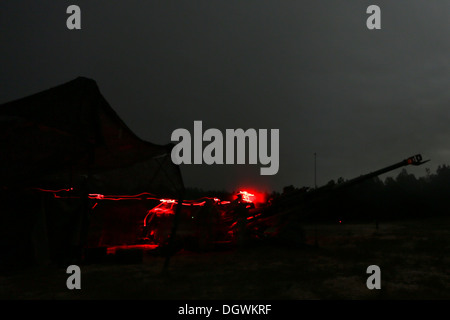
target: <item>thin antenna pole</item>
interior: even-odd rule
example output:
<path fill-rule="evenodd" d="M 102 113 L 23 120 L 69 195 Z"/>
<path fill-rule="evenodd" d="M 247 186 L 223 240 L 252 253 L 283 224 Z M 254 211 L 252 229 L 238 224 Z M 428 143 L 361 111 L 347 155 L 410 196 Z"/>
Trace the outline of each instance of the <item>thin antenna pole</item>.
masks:
<path fill-rule="evenodd" d="M 314 185 L 317 190 L 317 174 L 316 159 L 316 153 L 314 153 Z"/>
<path fill-rule="evenodd" d="M 317 226 L 317 222 L 316 220 L 314 227 L 314 245 L 317 249 L 319 245 L 318 242 L 318 233 Z M 314 184 L 316 190 L 317 188 L 317 172 L 316 157 L 316 153 L 314 153 Z"/>

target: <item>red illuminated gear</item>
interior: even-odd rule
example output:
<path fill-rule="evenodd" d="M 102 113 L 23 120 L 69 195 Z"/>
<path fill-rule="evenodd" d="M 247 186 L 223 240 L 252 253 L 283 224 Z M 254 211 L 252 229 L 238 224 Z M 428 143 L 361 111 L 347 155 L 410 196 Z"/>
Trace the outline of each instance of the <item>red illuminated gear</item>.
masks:
<path fill-rule="evenodd" d="M 144 227 L 146 223 L 145 221 L 149 214 L 153 212 L 160 214 L 174 214 L 173 206 L 179 202 L 173 199 L 161 199 L 156 197 L 150 193 L 144 192 L 139 194 L 133 195 L 108 195 L 92 193 L 88 195 L 89 199 L 98 200 L 112 200 L 114 201 L 131 199 L 142 200 L 142 199 L 149 200 L 159 200 L 160 203 L 148 211 L 146 218 L 144 220 Z M 60 193 L 73 191 L 73 188 L 54 190 L 45 189 L 39 188 L 34 188 L 43 192 L 49 192 L 53 193 L 55 198 L 76 198 L 76 196 L 60 195 Z M 202 197 L 202 201 L 196 200 L 187 200 L 183 201 L 182 205 L 189 206 L 204 206 L 206 202 Z M 252 199 L 256 196 L 246 191 L 238 191 L 242 196 L 242 201 L 249 203 L 253 203 Z M 230 201 L 223 201 L 215 197 L 211 198 L 214 202 L 220 205 L 225 205 L 230 203 Z M 95 203 L 91 209 L 94 209 L 98 203 Z"/>
<path fill-rule="evenodd" d="M 150 193 L 144 192 L 139 194 L 133 195 L 107 195 L 95 193 L 91 193 L 87 196 L 91 199 L 100 200 L 115 200 L 113 201 L 132 199 L 158 200 L 163 203 L 171 203 L 176 204 L 178 200 L 170 199 L 164 199 L 158 198 L 154 195 Z M 75 190 L 72 188 L 54 190 L 39 188 L 33 188 L 40 191 L 45 192 L 53 193 L 55 198 L 74 198 L 74 196 L 70 196 L 60 195 L 61 192 L 69 192 Z M 256 196 L 246 191 L 239 191 L 239 194 L 242 194 L 243 201 L 250 202 L 254 201 L 250 198 Z M 186 205 L 193 205 L 202 206 L 205 204 L 205 200 L 200 201 L 196 200 L 186 200 L 181 204 Z M 210 199 L 219 204 L 229 204 L 231 201 L 223 201 L 215 197 Z"/>
<path fill-rule="evenodd" d="M 242 196 L 242 200 L 246 202 L 253 202 L 250 198 L 250 197 L 254 197 L 256 195 L 246 192 L 248 191 L 239 191 L 239 194 L 243 195 Z"/>

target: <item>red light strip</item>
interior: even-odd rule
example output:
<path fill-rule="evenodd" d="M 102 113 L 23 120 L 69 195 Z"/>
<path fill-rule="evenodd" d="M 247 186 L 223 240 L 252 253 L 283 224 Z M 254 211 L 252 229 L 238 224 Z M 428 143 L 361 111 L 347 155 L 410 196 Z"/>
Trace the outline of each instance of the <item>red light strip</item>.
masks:
<path fill-rule="evenodd" d="M 112 200 L 116 201 L 121 200 L 138 199 L 142 199 L 144 194 L 145 195 L 150 195 L 150 197 L 145 197 L 145 200 L 159 200 L 159 198 L 155 197 L 156 196 L 150 193 L 145 192 L 140 194 L 132 195 L 113 195 L 93 194 L 89 194 L 89 198 L 91 199 L 106 200 Z"/>
<path fill-rule="evenodd" d="M 53 190 L 38 188 L 32 188 L 43 192 L 49 192 L 56 193 L 64 191 L 69 192 L 69 191 L 73 191 L 73 188 L 63 189 Z"/>
<path fill-rule="evenodd" d="M 164 199 L 158 198 L 153 194 L 147 192 L 143 192 L 135 195 L 106 195 L 94 193 L 88 195 L 89 199 L 102 200 L 111 200 L 115 201 L 122 200 L 128 200 L 132 199 L 139 200 L 159 200 L 160 204 L 149 210 L 147 215 L 154 211 L 159 211 L 165 213 L 172 214 L 173 206 L 179 202 L 173 199 Z M 232 203 L 229 201 L 222 201 L 218 198 L 214 197 L 214 198 L 205 197 L 200 199 L 194 200 L 186 200 L 182 202 L 182 205 L 187 206 L 201 206 L 205 205 L 207 199 L 213 200 L 216 204 L 220 205 L 224 205 Z M 49 192 L 53 193 L 55 198 L 79 198 L 79 196 L 74 196 L 60 195 L 57 193 L 65 192 L 69 192 L 74 190 L 72 187 L 70 188 L 54 190 L 39 188 L 33 188 L 43 192 Z M 246 191 L 238 191 L 242 196 L 242 201 L 252 203 L 251 197 L 254 197 L 254 195 Z M 170 208 L 160 208 L 164 204 L 170 204 Z M 97 206 L 98 202 L 91 208 L 93 209 Z"/>

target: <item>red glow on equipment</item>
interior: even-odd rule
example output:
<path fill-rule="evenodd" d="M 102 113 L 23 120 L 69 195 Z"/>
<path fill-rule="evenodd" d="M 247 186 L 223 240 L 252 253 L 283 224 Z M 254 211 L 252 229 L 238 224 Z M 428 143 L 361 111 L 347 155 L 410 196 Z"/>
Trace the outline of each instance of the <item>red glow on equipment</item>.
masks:
<path fill-rule="evenodd" d="M 158 200 L 160 203 L 148 211 L 147 216 L 152 213 L 156 213 L 158 215 L 174 214 L 174 207 L 179 201 L 172 199 L 159 198 L 152 194 L 147 192 L 143 192 L 135 195 L 106 195 L 98 193 L 92 193 L 88 194 L 88 198 L 92 200 L 110 200 L 114 201 L 125 200 Z M 53 193 L 54 198 L 61 199 L 80 198 L 80 194 L 73 194 L 74 187 L 69 188 L 54 190 L 39 188 L 35 188 L 37 191 Z M 182 203 L 183 206 L 205 206 L 207 199 L 211 200 L 216 205 L 222 206 L 230 204 L 230 201 L 223 201 L 216 197 L 211 198 L 207 197 L 195 200 L 184 200 Z M 252 191 L 252 193 L 244 190 L 238 193 L 242 196 L 242 201 L 251 204 L 262 201 L 261 200 L 265 197 Z M 97 201 L 91 208 L 92 210 L 98 205 Z"/>
<path fill-rule="evenodd" d="M 175 203 L 176 201 L 172 199 L 160 199 L 161 202 L 166 203 Z"/>
<path fill-rule="evenodd" d="M 253 201 L 253 199 L 255 195 L 250 193 L 246 191 L 239 191 L 239 195 L 240 194 L 242 195 L 242 199 L 244 202 L 248 202 L 252 203 Z"/>
<path fill-rule="evenodd" d="M 92 200 L 110 200 L 114 201 L 125 200 L 157 200 L 161 202 L 161 203 L 176 204 L 179 202 L 173 199 L 163 199 L 159 198 L 153 194 L 146 192 L 133 195 L 106 195 L 98 193 L 92 193 L 88 194 L 88 198 Z M 75 190 L 72 187 L 70 188 L 54 190 L 39 188 L 33 188 L 42 192 L 46 192 L 53 193 L 54 197 L 58 199 L 79 198 L 80 196 L 76 194 L 70 193 Z M 201 206 L 205 205 L 207 199 L 213 200 L 214 203 L 218 205 L 225 205 L 230 204 L 230 201 L 223 201 L 216 197 L 213 198 L 205 197 L 200 199 L 194 200 L 184 200 L 182 205 L 187 206 Z M 242 196 L 243 201 L 251 203 L 258 202 L 263 202 L 261 201 L 257 201 L 264 198 L 258 194 L 254 192 L 251 193 L 247 191 L 238 191 Z"/>
<path fill-rule="evenodd" d="M 242 201 L 252 203 L 256 205 L 265 203 L 266 201 L 267 196 L 265 193 L 257 191 L 254 189 L 243 188 L 242 190 L 237 193 L 242 195 Z"/>
<path fill-rule="evenodd" d="M 155 249 L 159 246 L 158 245 L 148 244 L 140 244 L 138 245 L 124 245 L 112 246 L 107 248 L 107 254 L 115 254 L 117 250 L 123 249 L 121 250 L 130 249 L 134 249 L 151 250 Z"/>

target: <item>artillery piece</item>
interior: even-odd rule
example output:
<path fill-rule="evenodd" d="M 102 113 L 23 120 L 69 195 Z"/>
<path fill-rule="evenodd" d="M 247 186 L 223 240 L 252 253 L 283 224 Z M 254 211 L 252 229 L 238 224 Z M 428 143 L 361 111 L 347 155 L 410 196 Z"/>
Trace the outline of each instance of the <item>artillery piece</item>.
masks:
<path fill-rule="evenodd" d="M 284 237 L 281 235 L 292 232 L 297 234 L 300 229 L 299 225 L 313 212 L 312 208 L 314 204 L 337 192 L 348 188 L 369 180 L 383 174 L 408 165 L 419 166 L 431 160 L 423 160 L 421 154 L 417 154 L 399 162 L 372 172 L 338 184 L 330 184 L 317 188 L 312 189 L 304 188 L 285 193 L 272 200 L 269 206 L 254 210 L 249 217 L 248 229 L 251 234 L 258 238 L 275 238 Z"/>
<path fill-rule="evenodd" d="M 310 208 L 322 199 L 336 192 L 364 182 L 380 175 L 408 165 L 419 166 L 430 160 L 423 161 L 421 155 L 417 154 L 402 161 L 375 171 L 338 184 L 328 185 L 313 189 L 303 188 L 284 193 L 261 207 L 256 207 L 247 199 L 238 198 L 234 201 L 220 201 L 216 198 L 212 199 L 201 199 L 202 202 L 192 203 L 182 202 L 182 205 L 174 205 L 175 200 L 163 202 L 161 207 L 159 206 L 149 211 L 145 221 L 147 235 L 165 234 L 156 243 L 162 246 L 168 243 L 169 238 L 181 240 L 186 243 L 186 238 L 190 244 L 207 242 L 212 244 L 236 243 L 239 236 L 245 232 L 247 239 L 259 240 L 264 239 L 279 239 L 288 232 L 298 233 L 301 228 L 302 219 L 308 216 L 311 212 Z M 203 206 L 206 202 L 210 203 L 207 207 Z M 206 235 L 208 239 L 200 239 Z M 242 225 L 245 225 L 245 230 L 242 230 Z M 296 237 L 301 242 L 301 237 Z"/>

